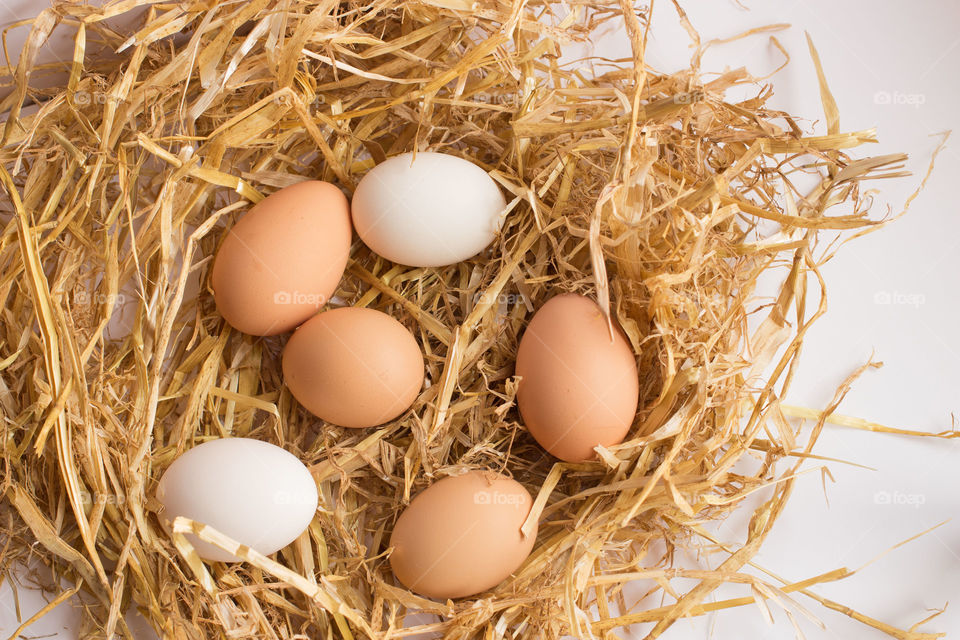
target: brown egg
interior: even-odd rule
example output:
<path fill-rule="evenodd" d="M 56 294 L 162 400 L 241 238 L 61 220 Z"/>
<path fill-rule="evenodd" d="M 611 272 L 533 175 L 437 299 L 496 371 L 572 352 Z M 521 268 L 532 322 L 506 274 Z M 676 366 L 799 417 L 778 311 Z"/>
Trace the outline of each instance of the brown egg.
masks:
<path fill-rule="evenodd" d="M 406 587 L 427 597 L 448 599 L 470 596 L 493 588 L 505 579 L 522 564 L 532 550 L 536 536 L 536 526 L 525 538 L 520 530 L 531 509 L 533 501 L 526 489 L 516 481 L 494 472 L 474 471 L 460 476 L 445 478 L 433 484 L 416 496 L 398 518 L 389 543 L 393 549 L 390 560 L 394 575 Z"/>
<path fill-rule="evenodd" d="M 516 374 L 521 377 L 517 395 L 518 408 L 526 426 L 534 437 L 548 452 L 565 461 L 578 462 L 596 458 L 595 446 L 619 444 L 628 433 L 636 412 L 639 394 L 638 372 L 633 352 L 626 338 L 616 326 L 612 341 L 605 318 L 598 305 L 588 298 L 572 294 L 553 297 L 535 314 L 521 338 L 516 359 Z"/>
<path fill-rule="evenodd" d="M 424 381 L 424 361 L 417 341 L 405 327 L 392 317 L 379 311 L 365 308 L 345 307 L 319 313 L 297 329 L 285 346 L 282 358 L 284 381 L 296 399 L 311 413 L 335 425 L 354 428 L 375 426 L 396 418 L 409 408 L 418 395 Z"/>
<path fill-rule="evenodd" d="M 336 186 L 322 181 L 305 181 L 279 190 L 258 203 L 231 228 L 217 253 L 212 272 L 212 286 L 218 310 L 231 326 L 242 332 L 259 336 L 274 335 L 291 330 L 311 317 L 324 305 L 337 288 L 347 262 L 352 236 L 349 206 L 346 198 Z"/>

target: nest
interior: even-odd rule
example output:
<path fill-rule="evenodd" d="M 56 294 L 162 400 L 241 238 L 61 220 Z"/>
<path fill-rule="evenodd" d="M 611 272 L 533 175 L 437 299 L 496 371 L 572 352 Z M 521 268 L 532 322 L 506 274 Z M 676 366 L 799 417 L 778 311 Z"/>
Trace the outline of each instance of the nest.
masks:
<path fill-rule="evenodd" d="M 124 0 L 99 8 L 60 1 L 37 18 L 0 110 L 4 118 L 0 167 L 5 194 L 0 260 L 3 305 L 0 401 L 3 418 L 3 568 L 38 561 L 77 587 L 61 593 L 41 615 L 79 590 L 84 596 L 83 624 L 89 635 L 133 637 L 122 612 L 133 606 L 164 638 L 398 638 L 431 631 L 449 638 L 605 637 L 636 623 L 653 639 L 683 617 L 735 606 L 783 607 L 790 616 L 809 613 L 799 595 L 902 639 L 918 640 L 937 636 L 897 629 L 818 595 L 810 588 L 854 573 L 844 568 L 795 583 L 745 570 L 782 511 L 799 470 L 848 386 L 821 412 L 783 406 L 806 331 L 827 309 L 819 268 L 845 240 L 879 228 L 893 217 L 871 217 L 863 180 L 902 175 L 903 155 L 852 158 L 847 151 L 875 139 L 872 131 L 844 132 L 814 50 L 828 134 L 812 136 L 790 115 L 765 107 L 771 89 L 742 68 L 703 78 L 698 60 L 707 46 L 689 29 L 696 49 L 690 68 L 671 76 L 643 63 L 649 16 L 625 1 L 508 0 L 151 2 Z M 256 338 L 235 332 L 216 314 L 207 278 L 222 233 L 253 202 L 297 180 L 327 179 L 351 193 L 363 173 L 383 158 L 416 149 L 464 156 L 490 172 L 511 200 L 504 228 L 489 253 L 447 268 L 412 269 L 389 263 L 355 242 L 335 303 L 378 308 L 401 320 L 422 343 L 429 381 L 410 412 L 392 423 L 359 432 L 327 426 L 301 409 L 283 385 L 278 358 L 286 337 Z M 513 365 L 519 335 L 536 307 L 562 290 L 591 296 L 624 328 L 641 370 L 641 406 L 628 440 L 589 463 L 565 465 L 545 454 L 519 421 Z M 399 586 L 389 571 L 389 532 L 409 498 L 439 478 L 471 468 L 503 470 L 534 494 L 541 529 L 532 556 L 511 578 L 478 598 L 436 603 Z M 202 440 L 241 435 L 281 445 L 311 466 L 322 504 L 306 534 L 270 559 L 242 550 L 246 563 L 202 564 L 182 533 L 189 531 L 231 550 L 237 545 L 202 524 L 179 519 L 171 540 L 156 518 L 155 484 L 172 459 Z M 59 22 L 78 28 L 72 65 L 65 85 L 47 91 L 28 88 L 35 53 Z M 609 27 L 629 38 L 634 55 L 626 60 L 562 62 L 561 53 Z M 743 542 L 716 540 L 705 525 L 738 509 L 754 510 Z M 676 568 L 673 553 L 683 547 L 717 555 L 716 569 Z M 758 279 L 782 268 L 782 286 L 773 300 L 754 301 Z M 750 586 L 745 598 L 705 602 L 725 582 Z M 627 586 L 640 584 L 663 605 L 639 611 Z M 117 34 L 110 19 L 142 10 L 134 35 Z M 723 96 L 738 84 L 753 87 L 753 97 L 733 104 Z M 680 594 L 670 580 L 692 578 L 697 586 Z M 95 58 L 86 52 L 102 46 L 118 54 Z M 886 428 L 834 417 L 855 428 Z M 800 416 L 814 425 L 803 430 L 789 418 Z"/>

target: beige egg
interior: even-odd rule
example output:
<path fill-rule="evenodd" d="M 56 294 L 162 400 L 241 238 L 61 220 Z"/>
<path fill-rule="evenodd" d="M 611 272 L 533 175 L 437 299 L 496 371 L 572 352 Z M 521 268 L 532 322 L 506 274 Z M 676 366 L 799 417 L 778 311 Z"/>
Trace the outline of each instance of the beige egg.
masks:
<path fill-rule="evenodd" d="M 390 562 L 394 574 L 405 587 L 425 596 L 445 599 L 471 596 L 495 587 L 520 567 L 533 548 L 537 531 L 536 526 L 525 538 L 520 530 L 534 502 L 526 489 L 516 481 L 494 472 L 473 471 L 462 475 L 439 480 L 416 496 L 398 518 L 390 540 L 391 551 Z"/>
<path fill-rule="evenodd" d="M 357 428 L 376 426 L 400 416 L 410 407 L 420 392 L 424 379 L 424 361 L 417 340 L 402 324 L 390 316 L 379 311 L 365 308 L 345 307 L 318 314 L 297 329 L 284 348 L 282 363 L 285 384 L 297 400 L 310 412 L 326 421 L 339 426 Z"/>
<path fill-rule="evenodd" d="M 596 458 L 594 447 L 614 445 L 623 441 L 631 426 L 636 413 L 639 395 L 639 382 L 637 366 L 630 344 L 616 325 L 612 339 L 604 313 L 594 301 L 579 295 L 563 294 L 551 299 L 535 314 L 521 338 L 516 359 L 516 375 L 521 377 L 517 394 L 518 407 L 525 425 L 541 446 L 553 455 L 565 461 L 578 462 Z"/>
<path fill-rule="evenodd" d="M 242 332 L 259 336 L 274 335 L 289 331 L 316 314 L 334 293 L 344 272 L 352 237 L 348 200 L 336 186 L 322 181 L 305 181 L 281 189 L 258 203 L 231 228 L 219 249 L 213 266 L 211 282 L 218 310 L 231 326 Z"/>

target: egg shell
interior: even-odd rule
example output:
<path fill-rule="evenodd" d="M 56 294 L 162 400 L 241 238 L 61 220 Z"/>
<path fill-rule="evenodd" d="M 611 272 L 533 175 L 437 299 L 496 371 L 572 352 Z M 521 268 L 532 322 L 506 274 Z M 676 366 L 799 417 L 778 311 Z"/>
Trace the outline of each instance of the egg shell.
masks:
<path fill-rule="evenodd" d="M 404 586 L 427 597 L 447 599 L 471 596 L 495 587 L 521 566 L 532 550 L 537 532 L 536 526 L 525 538 L 520 530 L 533 504 L 531 496 L 521 484 L 503 475 L 486 471 L 473 471 L 462 475 L 439 480 L 417 495 L 399 517 L 392 533 L 390 562 L 394 574 Z"/>
<path fill-rule="evenodd" d="M 353 224 L 364 243 L 377 254 L 402 265 L 425 267 L 445 266 L 469 259 L 479 253 L 492 243 L 501 225 L 506 202 L 498 186 L 484 170 L 467 160 L 443 153 L 420 152 L 399 154 L 381 163 L 366 174 L 356 188 L 352 201 Z"/>
<path fill-rule="evenodd" d="M 614 334 L 611 340 L 607 321 L 599 306 L 588 298 L 573 294 L 563 294 L 552 298 L 536 312 L 521 338 L 516 359 L 516 375 L 521 377 L 517 393 L 518 408 L 526 427 L 543 448 L 561 460 L 578 462 L 596 459 L 595 445 L 609 446 L 622 442 L 630 428 L 636 413 L 639 395 L 639 379 L 635 357 L 628 341 L 614 321 Z"/>
<path fill-rule="evenodd" d="M 348 200 L 336 186 L 322 181 L 305 181 L 284 188 L 270 195 L 244 214 L 228 232 L 217 253 L 212 272 L 211 283 L 218 310 L 231 326 L 242 332 L 259 336 L 275 335 L 289 331 L 314 315 L 334 293 L 344 272 L 352 239 Z"/>
<path fill-rule="evenodd" d="M 353 428 L 376 426 L 400 416 L 410 407 L 420 392 L 424 379 L 424 360 L 416 339 L 400 322 L 385 313 L 369 308 L 344 307 L 319 313 L 297 329 L 284 348 L 282 365 L 285 383 L 295 397 L 309 412 L 335 425 Z"/>
<path fill-rule="evenodd" d="M 318 495 L 316 484 L 308 469 L 297 457 L 277 446 L 250 438 L 226 438 L 204 442 L 185 452 L 172 463 L 163 474 L 155 495 L 164 508 L 158 516 L 168 531 L 175 517 L 183 516 L 210 526 L 227 536 L 265 555 L 272 554 L 297 539 L 308 527 L 317 509 Z M 203 560 L 233 562 L 239 558 L 190 534 L 185 535 Z"/>

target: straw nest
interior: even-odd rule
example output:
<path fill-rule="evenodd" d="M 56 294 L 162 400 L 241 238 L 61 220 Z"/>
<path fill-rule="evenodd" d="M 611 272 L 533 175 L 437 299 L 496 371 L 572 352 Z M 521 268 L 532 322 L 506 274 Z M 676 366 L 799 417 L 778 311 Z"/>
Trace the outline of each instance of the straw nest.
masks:
<path fill-rule="evenodd" d="M 697 61 L 705 46 L 690 29 L 696 47 L 691 68 L 675 75 L 656 73 L 643 62 L 648 16 L 625 1 L 508 0 L 151 2 L 122 0 L 101 8 L 60 2 L 37 17 L 2 106 L 3 235 L 0 244 L 3 300 L 0 406 L 3 416 L 3 567 L 40 561 L 85 594 L 84 627 L 94 636 L 131 635 L 122 613 L 132 605 L 166 638 L 396 638 L 430 630 L 451 638 L 602 637 L 636 622 L 655 638 L 680 617 L 754 603 L 809 614 L 798 593 L 902 639 L 936 637 L 894 628 L 815 594 L 811 586 L 851 575 L 843 568 L 793 584 L 746 568 L 784 507 L 797 472 L 843 393 L 801 433 L 780 401 L 787 391 L 805 332 L 826 309 L 818 267 L 839 245 L 816 243 L 824 230 L 852 236 L 881 227 L 889 218 L 870 218 L 861 180 L 901 175 L 903 155 L 851 158 L 847 150 L 875 140 L 873 131 L 841 132 L 835 103 L 819 73 L 828 135 L 811 137 L 790 115 L 766 108 L 770 89 L 739 68 L 702 80 Z M 328 179 L 350 193 L 366 170 L 393 153 L 429 149 L 466 157 L 491 172 L 511 200 L 504 230 L 489 253 L 441 270 L 391 265 L 356 242 L 336 301 L 388 311 L 414 332 L 425 351 L 429 384 L 403 419 L 360 432 L 326 426 L 300 408 L 283 386 L 278 357 L 286 337 L 259 339 L 233 332 L 216 312 L 207 282 L 212 258 L 225 229 L 253 202 L 300 179 Z M 518 421 L 513 364 L 519 334 L 538 304 L 560 290 L 591 295 L 624 327 L 641 369 L 641 406 L 628 440 L 589 464 L 560 464 L 542 451 Z M 249 553 L 245 563 L 204 565 L 181 534 L 186 531 L 234 549 L 218 532 L 181 518 L 172 539 L 159 527 L 153 494 L 158 478 L 176 456 L 199 442 L 231 435 L 263 439 L 288 449 L 312 467 L 322 504 L 307 534 L 271 559 Z M 404 504 L 432 481 L 467 468 L 494 468 L 514 476 L 535 495 L 540 531 L 533 555 L 513 577 L 479 598 L 443 603 L 420 598 L 395 583 L 387 562 L 389 532 Z M 72 66 L 65 88 L 27 89 L 36 53 L 58 22 L 78 28 Z M 560 63 L 560 52 L 607 24 L 629 38 L 634 56 L 619 61 Z M 744 541 L 714 541 L 704 524 L 740 507 L 754 509 Z M 720 555 L 713 570 L 671 568 L 675 549 L 694 546 Z M 758 277 L 779 266 L 785 277 L 776 299 L 750 307 Z M 634 610 L 622 587 L 643 578 L 664 605 Z M 704 603 L 719 584 L 748 584 L 747 598 Z M 133 36 L 112 31 L 110 18 L 143 10 Z M 724 91 L 741 83 L 756 87 L 754 98 L 731 104 Z M 404 630 L 404 616 L 419 609 L 437 617 Z M 673 577 L 693 578 L 696 587 L 677 594 Z M 748 508 L 744 498 L 766 487 L 765 500 Z M 118 54 L 96 58 L 87 52 L 101 44 Z M 751 308 L 763 318 L 748 332 Z"/>

